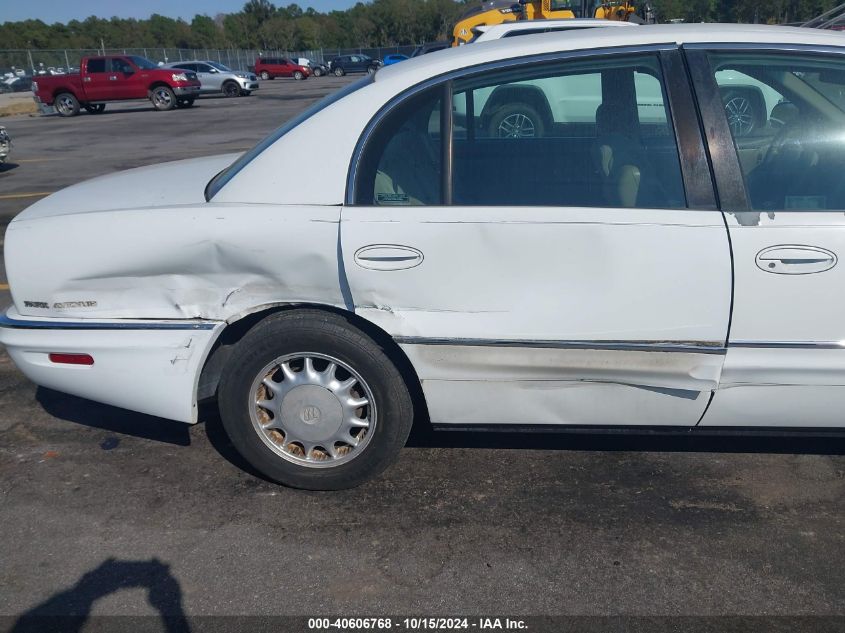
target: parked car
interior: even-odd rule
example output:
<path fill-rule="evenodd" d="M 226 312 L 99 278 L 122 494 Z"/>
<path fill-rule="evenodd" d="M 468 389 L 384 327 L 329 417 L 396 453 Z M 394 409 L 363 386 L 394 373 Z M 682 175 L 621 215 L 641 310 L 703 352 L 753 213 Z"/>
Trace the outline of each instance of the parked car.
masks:
<path fill-rule="evenodd" d="M 5 126 L 0 126 L 0 164 L 4 163 L 11 150 L 12 146 L 12 142 L 10 137 L 7 132 Z"/>
<path fill-rule="evenodd" d="M 278 77 L 292 77 L 297 80 L 303 80 L 308 78 L 311 74 L 311 69 L 307 66 L 296 63 L 289 59 L 285 58 L 257 58 L 255 65 L 255 73 L 264 80 L 269 80 Z"/>
<path fill-rule="evenodd" d="M 493 25 L 485 25 L 474 27 L 472 31 L 475 37 L 469 43 L 478 43 L 505 38 L 558 31 L 568 31 L 589 28 L 620 27 L 637 26 L 636 22 L 591 18 L 578 18 L 574 19 L 557 19 L 514 21 Z"/>
<path fill-rule="evenodd" d="M 175 107 L 191 107 L 200 91 L 200 83 L 195 72 L 163 68 L 142 57 L 132 55 L 114 56 L 86 57 L 82 61 L 80 74 L 50 75 L 39 76 L 31 83 L 35 101 L 46 106 L 53 106 L 58 114 L 65 117 L 74 116 L 83 108 L 91 114 L 103 113 L 107 102 L 143 99 L 149 99 L 156 110 L 169 110 Z"/>
<path fill-rule="evenodd" d="M 588 30 L 473 46 L 405 62 L 349 85 L 300 114 L 245 154 L 207 157 L 113 174 L 67 188 L 37 202 L 10 222 L 5 238 L 5 264 L 14 304 L 2 318 L 0 339 L 19 368 L 38 385 L 173 420 L 196 422 L 198 401 L 216 396 L 224 425 L 236 449 L 266 477 L 293 486 L 326 490 L 354 486 L 381 471 L 398 455 L 415 418 L 450 428 L 648 428 L 702 430 L 754 427 L 841 427 L 845 425 L 845 264 L 845 186 L 845 45 L 839 32 L 782 27 L 695 24 Z M 542 138 L 492 136 L 471 106 L 460 121 L 452 106 L 493 87 L 487 108 L 513 109 L 526 97 L 512 87 L 549 78 L 578 82 L 598 103 L 590 119 L 581 107 L 554 106 L 559 115 Z M 766 120 L 752 135 L 732 134 L 721 81 L 731 73 L 743 73 L 781 95 L 777 103 L 763 100 Z M 641 74 L 660 87 L 643 99 Z"/>
<path fill-rule="evenodd" d="M 398 54 L 389 54 L 384 57 L 383 62 L 383 66 L 388 66 L 409 59 L 408 55 Z"/>
<path fill-rule="evenodd" d="M 329 74 L 328 65 L 305 58 L 300 58 L 296 60 L 298 64 L 308 67 L 311 71 L 312 75 L 316 77 L 320 77 Z"/>
<path fill-rule="evenodd" d="M 448 49 L 452 46 L 450 41 L 436 41 L 423 44 L 417 47 L 412 53 L 411 57 L 417 57 L 442 50 Z"/>
<path fill-rule="evenodd" d="M 194 72 L 201 83 L 200 94 L 217 94 L 221 93 L 228 97 L 249 96 L 251 92 L 259 88 L 259 83 L 255 74 L 250 72 L 233 70 L 219 62 L 196 60 L 184 62 L 176 62 L 165 64 L 163 68 L 174 68 Z"/>
<path fill-rule="evenodd" d="M 342 55 L 332 59 L 329 63 L 329 70 L 336 76 L 343 76 L 350 73 L 374 73 L 381 67 L 381 62 L 366 55 L 359 54 L 353 55 Z"/>
<path fill-rule="evenodd" d="M 25 92 L 31 90 L 32 84 L 32 76 L 13 75 L 3 77 L 0 81 L 0 91 L 5 92 Z"/>

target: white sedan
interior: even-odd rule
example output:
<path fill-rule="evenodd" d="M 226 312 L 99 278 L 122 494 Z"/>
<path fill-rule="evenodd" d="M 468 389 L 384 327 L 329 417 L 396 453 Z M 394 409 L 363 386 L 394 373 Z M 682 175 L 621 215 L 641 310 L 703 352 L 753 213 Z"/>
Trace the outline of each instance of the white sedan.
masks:
<path fill-rule="evenodd" d="M 320 490 L 353 486 L 380 472 L 402 448 L 415 417 L 438 426 L 501 429 L 518 425 L 584 427 L 838 427 L 845 421 L 845 267 L 837 264 L 845 245 L 845 42 L 839 33 L 775 27 L 684 25 L 547 33 L 443 51 L 382 69 L 310 108 L 245 154 L 182 161 L 110 175 L 62 190 L 25 210 L 9 226 L 5 241 L 6 267 L 14 302 L 0 323 L 0 339 L 20 369 L 39 385 L 180 422 L 197 422 L 197 401 L 217 397 L 225 427 L 238 450 L 266 476 L 289 485 Z M 500 134 L 498 122 L 536 116 L 533 134 Z"/>

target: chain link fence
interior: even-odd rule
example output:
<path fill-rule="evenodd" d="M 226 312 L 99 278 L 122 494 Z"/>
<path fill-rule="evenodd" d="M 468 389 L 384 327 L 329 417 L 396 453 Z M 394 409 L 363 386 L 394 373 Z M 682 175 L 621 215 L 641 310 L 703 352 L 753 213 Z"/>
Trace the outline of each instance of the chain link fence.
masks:
<path fill-rule="evenodd" d="M 30 75 L 60 72 L 76 72 L 82 59 L 87 56 L 110 55 L 139 55 L 157 63 L 197 60 L 216 61 L 234 69 L 247 69 L 253 66 L 258 57 L 274 57 L 307 58 L 312 61 L 325 63 L 337 56 L 347 54 L 362 54 L 379 59 L 389 54 L 402 54 L 410 56 L 416 47 L 412 45 L 388 47 L 335 49 L 319 49 L 299 51 L 232 49 L 210 49 L 144 48 L 66 49 L 36 49 L 0 50 L 0 75 L 11 73 Z"/>

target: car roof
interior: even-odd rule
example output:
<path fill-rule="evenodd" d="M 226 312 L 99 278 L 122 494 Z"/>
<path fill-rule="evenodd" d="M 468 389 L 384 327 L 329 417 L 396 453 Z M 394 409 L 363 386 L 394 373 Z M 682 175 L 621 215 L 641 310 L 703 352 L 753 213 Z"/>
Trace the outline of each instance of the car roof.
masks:
<path fill-rule="evenodd" d="M 637 28 L 591 28 L 526 35 L 516 38 L 502 38 L 486 42 L 482 45 L 470 44 L 451 48 L 412 58 L 405 65 L 384 67 L 375 74 L 375 82 L 396 81 L 400 83 L 417 83 L 430 77 L 467 67 L 505 59 L 559 52 L 630 46 L 699 44 L 718 43 L 791 45 L 796 44 L 845 47 L 845 38 L 842 33 L 819 29 L 760 25 L 712 24 L 648 25 Z"/>
<path fill-rule="evenodd" d="M 505 22 L 501 24 L 491 25 L 481 25 L 472 29 L 491 37 L 500 33 L 524 30 L 562 28 L 571 29 L 605 27 L 619 27 L 638 26 L 634 23 L 625 21 L 590 18 L 578 18 L 572 19 L 530 20 Z"/>

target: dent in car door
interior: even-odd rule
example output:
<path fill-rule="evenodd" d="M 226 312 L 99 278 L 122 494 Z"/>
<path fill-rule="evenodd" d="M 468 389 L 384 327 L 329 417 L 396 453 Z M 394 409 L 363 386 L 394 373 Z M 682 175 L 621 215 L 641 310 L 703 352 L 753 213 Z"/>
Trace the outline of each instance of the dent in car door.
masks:
<path fill-rule="evenodd" d="M 485 121 L 452 122 L 454 112 L 473 112 L 470 94 L 493 81 L 500 86 L 527 80 L 526 73 L 549 71 L 533 66 L 510 75 L 493 74 L 433 87 L 401 103 L 375 125 L 358 163 L 351 206 L 343 207 L 341 229 L 344 266 L 356 312 L 390 332 L 408 355 L 421 378 L 432 422 L 458 424 L 592 424 L 695 425 L 718 383 L 729 312 L 731 269 L 726 231 L 710 190 L 701 185 L 702 163 L 707 174 L 703 148 L 695 122 L 684 131 L 684 181 L 691 208 L 683 208 L 683 187 L 671 123 L 664 118 L 652 127 L 639 125 L 639 133 L 649 136 L 650 154 L 666 155 L 661 187 L 678 187 L 660 201 L 665 207 L 632 208 L 608 193 L 592 166 L 600 158 L 602 143 L 613 143 L 611 133 L 585 142 L 583 134 L 597 123 L 546 121 L 543 135 L 507 139 L 490 135 L 499 128 Z M 661 66 L 656 53 L 634 57 L 562 62 L 552 70 L 562 75 L 596 72 L 620 122 L 637 111 L 635 69 L 660 77 Z M 696 120 L 689 89 L 668 51 L 668 72 L 682 83 L 673 88 L 673 113 Z M 490 120 L 518 114 L 512 101 Z M 655 176 L 642 163 L 639 167 L 643 182 Z M 618 161 L 635 146 L 614 150 Z M 442 143 L 440 131 L 454 131 Z M 619 116 L 622 99 L 629 109 Z"/>
<path fill-rule="evenodd" d="M 841 175 L 845 166 L 845 101 L 840 97 L 845 89 L 843 56 L 791 51 L 714 50 L 710 54 L 696 47 L 688 53 L 699 96 L 733 251 L 735 282 L 732 322 L 722 381 L 701 424 L 719 426 L 842 426 L 845 421 L 845 302 L 840 291 L 845 285 L 845 268 L 839 260 L 845 252 L 845 195 Z M 739 69 L 757 79 L 760 111 L 750 129 L 731 124 L 731 109 L 726 110 L 725 91 L 734 89 Z M 761 160 L 742 160 L 736 155 L 752 142 L 761 147 Z"/>

